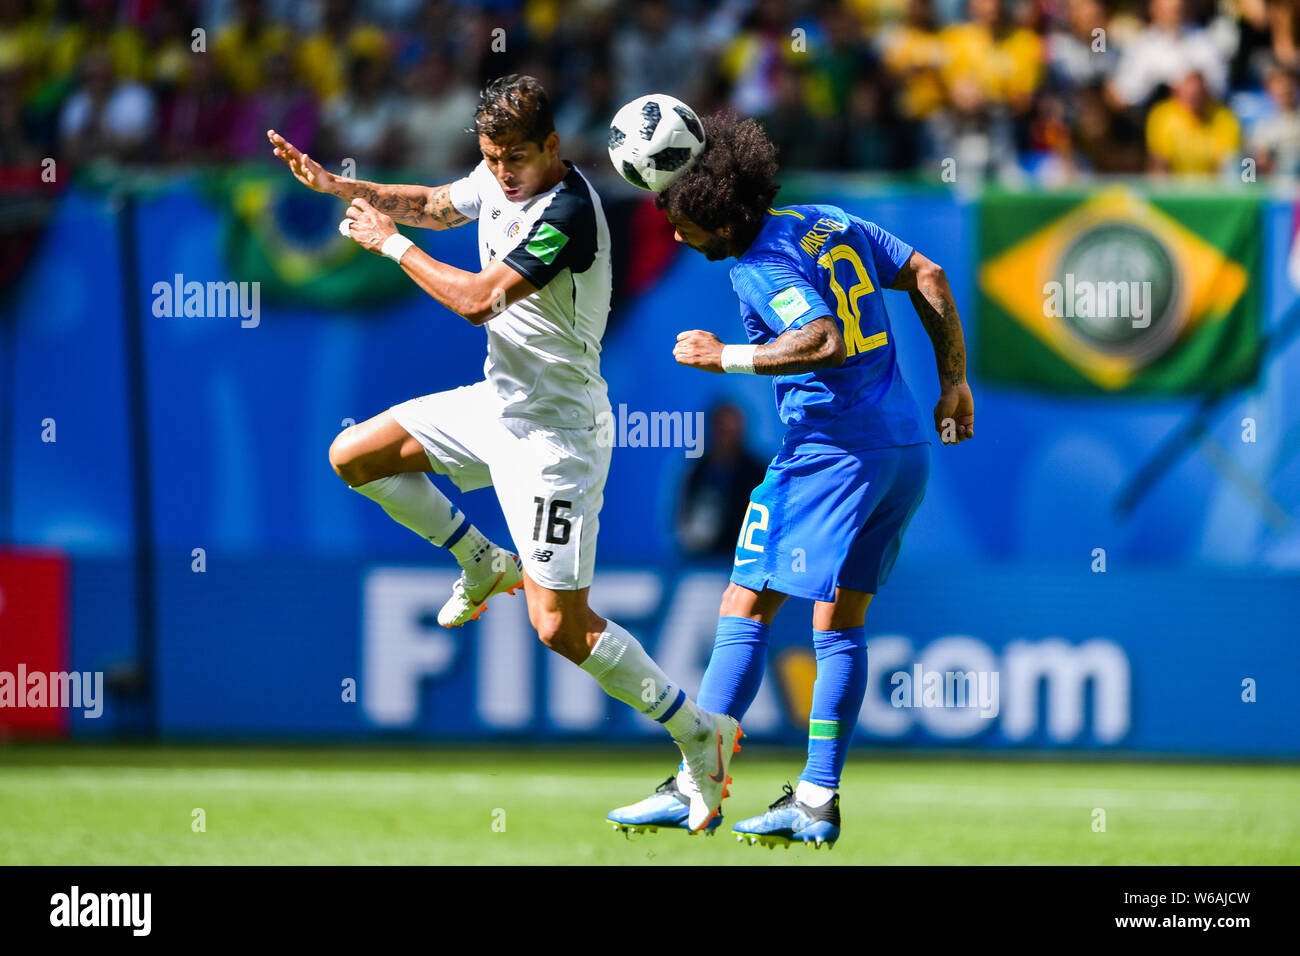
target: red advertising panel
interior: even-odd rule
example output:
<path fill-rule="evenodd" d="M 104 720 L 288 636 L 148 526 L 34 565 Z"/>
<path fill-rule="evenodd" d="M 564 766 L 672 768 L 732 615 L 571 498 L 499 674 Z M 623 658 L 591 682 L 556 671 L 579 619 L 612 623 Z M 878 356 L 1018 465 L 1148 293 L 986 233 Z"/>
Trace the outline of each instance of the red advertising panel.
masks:
<path fill-rule="evenodd" d="M 65 736 L 70 716 L 59 698 L 57 676 L 68 671 L 68 563 L 65 557 L 55 552 L 0 548 L 0 736 Z"/>

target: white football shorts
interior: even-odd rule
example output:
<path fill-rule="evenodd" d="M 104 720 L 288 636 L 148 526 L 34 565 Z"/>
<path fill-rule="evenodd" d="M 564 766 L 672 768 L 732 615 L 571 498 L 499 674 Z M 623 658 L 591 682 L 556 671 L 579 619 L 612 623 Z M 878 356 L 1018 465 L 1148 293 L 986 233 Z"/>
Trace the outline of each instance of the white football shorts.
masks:
<path fill-rule="evenodd" d="M 492 486 L 495 490 L 517 552 L 530 578 L 551 590 L 577 590 L 590 586 L 593 578 L 600 509 L 612 451 L 607 442 L 597 441 L 598 428 L 553 428 L 519 418 L 500 418 L 500 399 L 488 381 L 412 399 L 389 408 L 396 422 L 423 445 L 435 473 L 448 476 L 462 492 Z"/>

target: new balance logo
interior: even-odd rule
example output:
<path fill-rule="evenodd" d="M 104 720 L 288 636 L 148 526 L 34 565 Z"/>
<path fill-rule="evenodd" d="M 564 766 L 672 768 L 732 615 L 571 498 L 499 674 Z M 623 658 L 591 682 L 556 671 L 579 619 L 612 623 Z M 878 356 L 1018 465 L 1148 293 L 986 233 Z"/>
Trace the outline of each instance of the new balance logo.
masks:
<path fill-rule="evenodd" d="M 493 207 L 490 212 L 491 219 L 497 219 L 501 213 L 501 209 L 497 207 Z"/>
<path fill-rule="evenodd" d="M 545 563 L 550 561 L 553 555 L 553 551 L 547 550 L 535 549 L 531 555 L 531 559 L 538 562 Z"/>

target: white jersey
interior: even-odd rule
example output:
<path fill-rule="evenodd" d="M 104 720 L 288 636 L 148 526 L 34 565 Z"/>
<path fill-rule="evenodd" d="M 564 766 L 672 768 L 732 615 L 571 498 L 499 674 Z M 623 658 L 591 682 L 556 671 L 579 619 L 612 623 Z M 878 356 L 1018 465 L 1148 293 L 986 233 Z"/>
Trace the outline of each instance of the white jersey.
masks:
<path fill-rule="evenodd" d="M 609 410 L 606 384 L 600 373 L 600 345 L 610 306 L 612 279 L 609 230 L 598 196 L 582 174 L 566 160 L 567 173 L 558 185 L 523 202 L 510 202 L 484 161 L 450 188 L 450 201 L 461 214 L 477 220 L 481 267 L 494 260 L 503 260 L 538 288 L 486 323 L 489 344 L 484 373 L 502 404 L 502 416 L 529 420 L 553 428 L 589 428 L 597 425 L 597 416 Z"/>

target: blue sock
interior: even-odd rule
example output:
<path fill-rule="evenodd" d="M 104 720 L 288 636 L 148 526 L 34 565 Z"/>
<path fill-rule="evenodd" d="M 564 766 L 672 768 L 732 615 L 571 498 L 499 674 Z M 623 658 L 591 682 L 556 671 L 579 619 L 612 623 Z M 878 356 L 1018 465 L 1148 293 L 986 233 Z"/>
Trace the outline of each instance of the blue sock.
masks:
<path fill-rule="evenodd" d="M 697 705 L 707 711 L 726 714 L 740 721 L 757 695 L 765 670 L 769 628 L 761 622 L 741 617 L 725 616 L 719 618 L 714 647 L 697 696 Z"/>
<path fill-rule="evenodd" d="M 867 686 L 868 671 L 865 626 L 833 631 L 814 631 L 814 644 L 817 661 L 817 675 L 814 685 L 809 725 L 808 759 L 800 779 L 831 789 L 838 787 Z"/>

